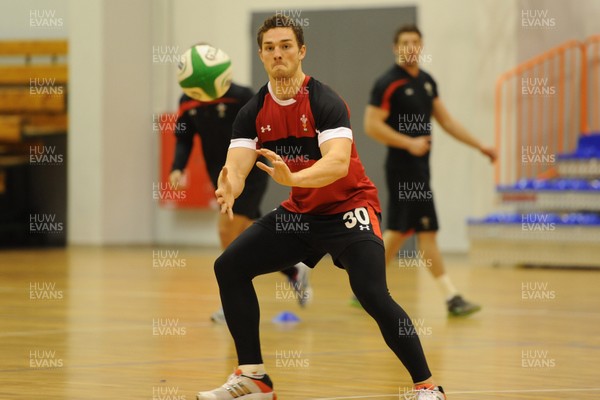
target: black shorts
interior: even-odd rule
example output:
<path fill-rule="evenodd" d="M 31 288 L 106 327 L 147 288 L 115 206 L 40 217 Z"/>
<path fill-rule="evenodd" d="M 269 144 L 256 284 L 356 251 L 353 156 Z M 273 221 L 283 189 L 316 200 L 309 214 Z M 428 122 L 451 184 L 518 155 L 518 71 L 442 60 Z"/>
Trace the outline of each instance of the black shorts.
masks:
<path fill-rule="evenodd" d="M 246 180 L 244 189 L 240 196 L 235 200 L 233 208 L 233 213 L 237 215 L 241 215 L 253 220 L 261 218 L 260 205 L 267 188 L 269 177 L 267 173 L 254 166 Z M 222 167 L 209 169 L 209 173 L 212 183 L 215 188 L 217 187 L 218 177 Z"/>
<path fill-rule="evenodd" d="M 316 215 L 293 213 L 280 206 L 255 222 L 277 235 L 288 236 L 292 241 L 301 240 L 308 249 L 304 262 L 312 268 L 326 253 L 330 254 L 336 266 L 343 268 L 338 259 L 348 246 L 361 241 L 373 241 L 383 246 L 380 224 L 380 214 L 376 213 L 371 207 L 360 207 L 343 213 L 328 215 Z"/>
<path fill-rule="evenodd" d="M 397 169 L 386 168 L 386 181 L 389 194 L 387 218 L 387 229 L 409 234 L 416 232 L 436 232 L 439 228 L 438 221 L 434 202 L 433 193 L 427 180 L 411 178 Z"/>

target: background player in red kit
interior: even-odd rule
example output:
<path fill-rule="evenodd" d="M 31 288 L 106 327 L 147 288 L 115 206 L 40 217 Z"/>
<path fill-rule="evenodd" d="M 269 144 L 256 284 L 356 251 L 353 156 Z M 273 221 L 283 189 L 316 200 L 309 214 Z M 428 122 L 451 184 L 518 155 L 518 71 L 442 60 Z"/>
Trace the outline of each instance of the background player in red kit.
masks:
<path fill-rule="evenodd" d="M 205 164 L 213 186 L 217 188 L 217 180 L 221 169 L 224 165 L 231 136 L 233 123 L 239 111 L 254 96 L 252 89 L 232 83 L 230 88 L 222 97 L 210 102 L 198 101 L 184 94 L 180 99 L 177 123 L 175 131 L 176 141 L 175 154 L 169 179 L 172 185 L 179 186 L 193 146 L 193 141 L 196 134 L 200 137 Z M 219 214 L 218 227 L 221 248 L 225 249 L 232 241 L 256 219 L 260 217 L 260 204 L 268 185 L 268 177 L 255 166 L 248 175 L 245 189 L 237 200 L 233 209 L 233 218 Z M 309 269 L 303 262 L 281 271 L 286 275 L 297 295 L 298 302 L 302 306 L 311 300 L 312 292 L 309 282 Z M 225 323 L 223 311 L 219 310 L 210 315 L 213 322 Z"/>
<path fill-rule="evenodd" d="M 495 149 L 483 145 L 450 115 L 438 95 L 436 83 L 428 73 L 419 68 L 419 60 L 422 46 L 421 33 L 414 25 L 398 29 L 394 38 L 394 53 L 396 57 L 396 64 L 377 80 L 371 94 L 370 104 L 366 109 L 364 121 L 366 134 L 389 147 L 385 165 L 389 198 L 387 218 L 387 228 L 383 235 L 386 249 L 386 264 L 393 260 L 407 238 L 416 232 L 418 246 L 424 258 L 430 262 L 429 269 L 438 282 L 445 295 L 449 315 L 462 316 L 472 314 L 481 308 L 477 305 L 469 302 L 461 296 L 446 273 L 436 239 L 438 224 L 430 182 L 429 158 L 431 143 L 431 117 L 433 116 L 448 133 L 458 140 L 476 149 L 494 161 L 496 157 Z"/>
<path fill-rule="evenodd" d="M 376 320 L 387 344 L 407 368 L 415 384 L 415 399 L 445 400 L 442 388 L 436 385 L 431 375 L 416 330 L 408 329 L 399 334 L 399 326 L 414 327 L 407 314 L 390 296 L 386 284 L 384 251 L 378 217 L 380 211 L 376 188 L 366 175 L 353 143 L 347 107 L 341 98 L 328 87 L 303 73 L 301 63 L 306 53 L 302 28 L 286 17 L 274 16 L 265 20 L 258 33 L 259 55 L 270 80 L 242 109 L 236 119 L 226 163 L 219 178 L 216 194 L 222 212 L 231 215 L 235 199 L 243 190 L 246 177 L 260 155 L 266 156 L 272 167 L 258 161 L 257 165 L 278 183 L 292 188 L 290 197 L 275 210 L 260 219 L 241 234 L 214 263 L 226 320 L 235 343 L 239 366 L 224 385 L 211 391 L 197 393 L 200 400 L 229 400 L 234 399 L 276 400 L 272 384 L 263 364 L 259 336 L 259 305 L 251 279 L 259 275 L 280 270 L 282 265 L 293 264 L 314 254 L 330 253 L 336 265 L 347 271 L 352 289 L 366 311 Z"/>

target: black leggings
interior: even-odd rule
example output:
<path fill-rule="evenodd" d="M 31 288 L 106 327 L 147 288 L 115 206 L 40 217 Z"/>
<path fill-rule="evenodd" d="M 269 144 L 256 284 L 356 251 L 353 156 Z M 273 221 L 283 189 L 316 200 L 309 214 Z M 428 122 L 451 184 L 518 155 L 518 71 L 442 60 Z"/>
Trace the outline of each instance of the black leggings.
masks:
<path fill-rule="evenodd" d="M 215 270 L 226 321 L 235 343 L 239 364 L 259 364 L 263 362 L 260 348 L 259 325 L 260 314 L 258 300 L 251 280 L 259 275 L 281 270 L 307 258 L 313 251 L 307 243 L 294 235 L 273 232 L 259 224 L 255 223 L 241 234 L 224 252 L 215 262 Z M 350 244 L 338 258 L 337 262 L 347 271 L 352 289 L 362 306 L 377 322 L 386 343 L 402 362 L 409 372 L 414 382 L 424 381 L 431 376 L 419 339 L 407 314 L 390 296 L 386 282 L 384 249 L 379 243 L 367 240 Z"/>

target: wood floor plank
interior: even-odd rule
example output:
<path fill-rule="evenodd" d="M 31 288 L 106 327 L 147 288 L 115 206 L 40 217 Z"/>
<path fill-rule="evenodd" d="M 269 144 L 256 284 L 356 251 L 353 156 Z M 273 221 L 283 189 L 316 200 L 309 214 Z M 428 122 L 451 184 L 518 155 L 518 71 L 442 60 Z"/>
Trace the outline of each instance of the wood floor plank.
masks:
<path fill-rule="evenodd" d="M 9 399 L 105 399 L 110 398 L 170 400 L 195 399 L 195 392 L 220 386 L 236 364 L 235 350 L 226 326 L 212 324 L 208 316 L 220 306 L 212 266 L 217 250 L 137 247 L 74 247 L 66 249 L 9 251 L 0 252 L 0 320 L 0 399 Z M 600 271 L 502 268 L 469 265 L 465 259 L 449 257 L 447 265 L 456 284 L 467 296 L 485 307 L 480 313 L 466 319 L 448 319 L 443 298 L 427 271 L 419 268 L 388 268 L 388 284 L 393 297 L 409 312 L 417 327 L 434 376 L 447 389 L 449 399 L 600 399 L 600 297 L 598 286 Z M 410 384 L 409 376 L 384 343 L 376 325 L 363 310 L 349 306 L 350 290 L 345 272 L 334 267 L 326 258 L 311 275 L 316 299 L 303 310 L 289 294 L 283 275 L 274 274 L 255 278 L 255 285 L 261 302 L 263 355 L 280 400 L 352 399 L 397 399 Z M 284 309 L 300 316 L 301 322 L 291 327 L 271 323 L 271 319 Z"/>

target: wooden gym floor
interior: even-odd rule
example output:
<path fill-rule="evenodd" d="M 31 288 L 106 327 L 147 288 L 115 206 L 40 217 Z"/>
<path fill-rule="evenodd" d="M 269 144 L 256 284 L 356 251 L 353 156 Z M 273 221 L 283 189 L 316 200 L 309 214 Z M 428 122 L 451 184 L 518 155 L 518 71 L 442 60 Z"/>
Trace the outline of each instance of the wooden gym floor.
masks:
<path fill-rule="evenodd" d="M 0 251 L 1 328 L 0 333 L 0 399 L 120 399 L 195 400 L 195 392 L 221 386 L 236 364 L 234 349 L 226 326 L 211 323 L 208 316 L 220 306 L 211 265 L 218 252 L 210 250 L 137 247 L 95 248 L 74 247 L 64 250 Z M 448 257 L 447 265 L 457 286 L 484 307 L 481 313 L 465 319 L 447 319 L 441 293 L 423 268 L 388 267 L 388 281 L 392 295 L 411 314 L 422 341 L 434 376 L 446 389 L 449 400 L 500 399 L 600 399 L 600 271 L 503 268 L 469 265 L 466 259 Z M 290 296 L 281 274 L 258 277 L 255 282 L 262 306 L 261 332 L 265 362 L 280 400 L 398 399 L 410 385 L 409 376 L 384 343 L 373 321 L 362 310 L 349 306 L 350 291 L 345 273 L 325 258 L 311 276 L 316 298 L 310 306 L 301 310 Z M 301 322 L 294 325 L 273 324 L 270 319 L 285 309 L 301 317 Z"/>

